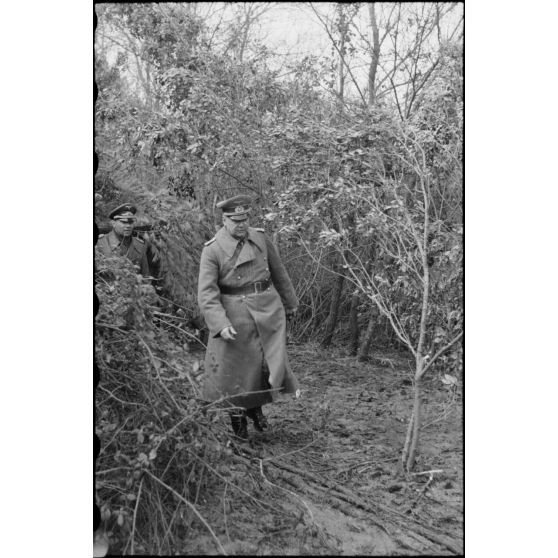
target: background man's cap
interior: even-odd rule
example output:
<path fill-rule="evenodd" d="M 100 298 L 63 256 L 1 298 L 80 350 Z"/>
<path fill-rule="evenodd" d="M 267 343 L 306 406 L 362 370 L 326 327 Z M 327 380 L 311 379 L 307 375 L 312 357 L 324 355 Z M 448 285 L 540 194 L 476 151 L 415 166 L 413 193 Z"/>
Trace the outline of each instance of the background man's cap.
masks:
<path fill-rule="evenodd" d="M 109 219 L 117 219 L 121 217 L 132 217 L 137 213 L 137 209 L 134 205 L 130 204 L 122 204 L 111 211 L 109 215 Z"/>
<path fill-rule="evenodd" d="M 238 220 L 238 221 L 247 219 L 251 210 L 252 198 L 246 195 L 238 195 L 222 201 L 216 204 L 216 207 L 221 209 L 224 215 L 233 220 Z"/>

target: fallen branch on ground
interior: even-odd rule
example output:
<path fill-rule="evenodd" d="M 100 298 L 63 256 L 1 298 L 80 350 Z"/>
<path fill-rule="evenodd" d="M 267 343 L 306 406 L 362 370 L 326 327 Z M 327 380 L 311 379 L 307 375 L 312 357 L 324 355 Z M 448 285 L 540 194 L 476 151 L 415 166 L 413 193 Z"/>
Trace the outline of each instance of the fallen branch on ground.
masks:
<path fill-rule="evenodd" d="M 457 554 L 461 552 L 451 541 L 447 540 L 447 534 L 433 527 L 423 525 L 411 517 L 386 506 L 376 503 L 372 504 L 364 500 L 340 484 L 292 466 L 277 460 L 268 462 L 279 470 L 283 469 L 306 479 L 319 486 L 327 488 L 330 495 L 336 498 L 347 502 L 374 515 L 367 519 L 391 536 L 392 535 L 384 523 L 375 517 L 381 512 L 385 513 L 389 522 L 399 529 L 411 531 L 436 544 Z M 242 451 L 259 460 L 263 459 L 255 451 L 243 446 Z M 403 522 L 398 518 L 404 518 Z"/>
<path fill-rule="evenodd" d="M 198 511 L 195 506 L 182 496 L 178 492 L 155 476 L 149 470 L 144 471 L 154 480 L 161 485 L 166 488 L 171 492 L 181 501 L 187 505 L 194 513 L 210 533 L 216 544 L 222 555 L 227 555 L 227 553 L 221 544 L 218 538 L 215 533 L 211 527 Z"/>

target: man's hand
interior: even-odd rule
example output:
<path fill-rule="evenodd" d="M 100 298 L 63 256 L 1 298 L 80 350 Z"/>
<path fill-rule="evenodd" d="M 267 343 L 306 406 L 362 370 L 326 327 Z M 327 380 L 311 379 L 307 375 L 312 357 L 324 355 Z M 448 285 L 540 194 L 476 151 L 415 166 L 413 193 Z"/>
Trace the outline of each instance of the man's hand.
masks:
<path fill-rule="evenodd" d="M 294 316 L 296 312 L 296 309 L 288 309 L 290 310 L 286 310 L 286 318 L 287 320 L 291 320 Z"/>
<path fill-rule="evenodd" d="M 220 331 L 220 335 L 223 339 L 227 341 L 231 340 L 235 340 L 235 337 L 237 333 L 233 326 L 229 326 Z"/>

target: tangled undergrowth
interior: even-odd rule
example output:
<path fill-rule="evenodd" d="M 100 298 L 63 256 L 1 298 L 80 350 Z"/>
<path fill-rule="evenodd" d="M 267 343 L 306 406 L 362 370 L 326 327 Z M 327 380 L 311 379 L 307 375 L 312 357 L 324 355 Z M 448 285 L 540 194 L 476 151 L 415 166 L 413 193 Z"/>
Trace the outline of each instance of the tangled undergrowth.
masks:
<path fill-rule="evenodd" d="M 194 359 L 174 333 L 157 321 L 158 299 L 152 286 L 138 274 L 129 261 L 122 258 L 108 258 L 97 254 L 96 291 L 99 301 L 99 309 L 96 320 L 95 355 L 99 373 L 99 383 L 96 389 L 96 433 L 101 444 L 96 463 L 96 501 L 101 511 L 102 528 L 111 542 L 111 553 L 168 552 L 175 547 L 176 529 L 172 529 L 178 499 L 194 503 L 203 487 L 203 479 L 196 457 L 204 448 L 203 440 L 207 439 L 207 418 L 203 417 L 196 384 L 192 375 Z"/>
<path fill-rule="evenodd" d="M 199 355 L 191 351 L 189 344 L 194 332 L 169 322 L 171 316 L 162 321 L 161 303 L 151 285 L 139 275 L 129 261 L 119 257 L 110 258 L 96 254 L 96 289 L 99 305 L 96 321 L 95 356 L 100 378 L 95 391 L 95 429 L 100 443 L 95 464 L 95 502 L 100 509 L 101 523 L 97 530 L 108 543 L 110 554 L 187 554 L 200 536 L 207 535 L 216 553 L 229 554 L 212 528 L 212 517 L 204 517 L 200 510 L 220 510 L 225 514 L 237 504 L 259 516 L 268 514 L 270 526 L 302 530 L 302 540 L 311 532 L 311 542 L 320 540 L 304 519 L 282 509 L 281 499 L 275 494 L 279 489 L 264 478 L 257 480 L 230 465 L 235 459 L 222 412 L 214 405 L 207 405 L 199 398 L 198 375 L 201 371 Z"/>

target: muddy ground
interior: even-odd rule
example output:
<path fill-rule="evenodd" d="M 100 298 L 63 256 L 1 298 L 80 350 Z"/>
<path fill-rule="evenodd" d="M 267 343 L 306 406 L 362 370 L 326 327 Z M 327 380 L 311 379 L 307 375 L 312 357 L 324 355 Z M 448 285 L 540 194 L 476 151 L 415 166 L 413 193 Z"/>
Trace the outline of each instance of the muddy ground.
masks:
<path fill-rule="evenodd" d="M 419 457 L 413 475 L 398 475 L 398 466 L 412 404 L 412 364 L 405 356 L 394 354 L 376 354 L 370 363 L 362 364 L 338 351 L 306 346 L 289 346 L 290 359 L 302 389 L 302 397 L 263 407 L 271 425 L 270 432 L 258 433 L 249 424 L 250 438 L 248 444 L 230 446 L 230 459 L 216 468 L 217 478 L 197 501 L 199 511 L 215 534 L 193 517 L 181 554 L 284 555 L 453 555 L 463 553 L 463 431 L 461 386 L 448 387 L 441 382 L 439 374 L 432 373 L 424 385 L 424 417 Z M 224 436 L 230 429 L 226 415 L 214 419 L 221 422 Z"/>

